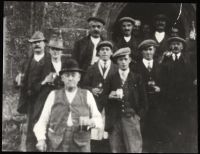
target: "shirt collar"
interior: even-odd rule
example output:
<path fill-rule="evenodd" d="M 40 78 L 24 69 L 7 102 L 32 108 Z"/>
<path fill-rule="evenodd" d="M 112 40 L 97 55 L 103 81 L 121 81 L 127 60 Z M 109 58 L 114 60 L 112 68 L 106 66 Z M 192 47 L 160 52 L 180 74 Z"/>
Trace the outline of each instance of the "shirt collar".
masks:
<path fill-rule="evenodd" d="M 181 55 L 181 52 L 180 52 L 176 54 L 174 53 L 172 55 L 174 61 L 177 54 L 177 57 L 179 59 Z"/>
<path fill-rule="evenodd" d="M 142 60 L 146 68 L 147 68 L 150 62 L 150 66 L 152 69 L 153 63 L 153 58 L 152 60 L 148 60 L 144 58 Z"/>
<path fill-rule="evenodd" d="M 124 40 L 127 42 L 129 42 L 131 38 L 131 36 L 124 36 Z"/>
<path fill-rule="evenodd" d="M 106 62 L 100 59 L 99 62 L 102 67 L 104 67 L 105 62 L 106 63 L 106 67 L 107 67 L 111 64 L 111 60 L 106 61 Z"/>
<path fill-rule="evenodd" d="M 41 54 L 37 55 L 39 54 L 34 54 L 34 59 L 38 62 L 43 58 L 45 54 L 43 53 Z"/>
<path fill-rule="evenodd" d="M 120 69 L 119 70 L 119 74 L 121 75 L 123 73 L 127 76 L 130 71 L 130 68 L 128 68 L 128 69 L 124 71 Z"/>
<path fill-rule="evenodd" d="M 100 37 L 96 38 L 95 38 L 91 36 L 90 35 L 91 40 L 94 44 L 98 44 L 101 38 Z"/>

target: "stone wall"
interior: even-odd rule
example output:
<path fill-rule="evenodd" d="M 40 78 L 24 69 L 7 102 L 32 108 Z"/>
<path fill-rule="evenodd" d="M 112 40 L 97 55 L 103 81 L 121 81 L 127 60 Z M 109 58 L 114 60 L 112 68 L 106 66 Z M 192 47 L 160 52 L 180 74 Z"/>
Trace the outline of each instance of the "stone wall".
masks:
<path fill-rule="evenodd" d="M 27 2 L 22 2 L 8 1 L 4 3 L 4 18 L 6 18 L 6 23 L 5 25 L 7 29 L 6 35 L 4 37 L 6 47 L 4 51 L 4 62 L 6 66 L 4 73 L 4 78 L 8 79 L 13 79 L 16 75 L 21 60 L 25 58 L 30 55 L 29 45 L 27 41 L 33 33 L 34 31 L 39 30 L 44 31 L 45 37 L 49 40 L 52 34 L 57 34 L 62 36 L 66 50 L 64 52 L 69 55 L 72 51 L 75 41 L 87 35 L 88 33 L 88 28 L 87 19 L 91 16 L 98 16 L 102 18 L 106 21 L 105 29 L 103 35 L 110 40 L 113 32 L 113 27 L 120 13 L 130 5 L 129 3 L 93 2 Z M 189 4 L 185 3 L 182 18 L 186 32 L 187 36 L 189 32 L 189 26 L 191 21 L 191 17 L 194 18 L 195 12 L 195 4 Z M 176 7 L 176 2 L 173 7 Z"/>

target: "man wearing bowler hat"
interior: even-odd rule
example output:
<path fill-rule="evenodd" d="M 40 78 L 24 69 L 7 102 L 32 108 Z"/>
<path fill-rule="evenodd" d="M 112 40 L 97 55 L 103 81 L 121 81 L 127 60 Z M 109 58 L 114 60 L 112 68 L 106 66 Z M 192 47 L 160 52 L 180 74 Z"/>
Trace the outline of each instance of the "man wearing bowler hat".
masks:
<path fill-rule="evenodd" d="M 33 53 L 30 58 L 26 61 L 24 62 L 21 74 L 22 74 L 23 78 L 22 80 L 21 78 L 21 85 L 19 103 L 17 109 L 18 112 L 27 115 L 27 124 L 26 145 L 26 151 L 35 151 L 35 147 L 36 139 L 32 130 L 33 128 L 33 119 L 34 105 L 39 94 L 42 86 L 42 82 L 45 78 L 47 74 L 46 70 L 45 72 L 45 68 L 46 62 L 47 64 L 50 59 L 50 55 L 45 51 L 45 40 L 46 40 L 42 32 L 38 31 L 37 30 L 29 40 L 30 44 L 31 42 Z"/>
<path fill-rule="evenodd" d="M 106 22 L 102 19 L 98 17 L 91 17 L 88 19 L 89 31 L 89 35 L 75 42 L 74 49 L 72 55 L 73 58 L 76 59 L 80 66 L 84 71 L 87 71 L 88 67 L 92 65 L 96 62 L 98 61 L 97 51 L 96 48 L 98 43 L 105 39 L 102 37 L 102 33 L 105 23 Z"/>
<path fill-rule="evenodd" d="M 64 48 L 63 42 L 62 39 L 57 38 L 55 37 L 50 40 L 48 45 L 47 45 L 49 48 L 49 52 L 51 56 L 51 59 L 44 65 L 46 66 L 44 71 L 48 72 L 44 74 L 48 74 L 42 82 L 42 86 L 34 107 L 33 120 L 36 122 L 38 119 L 40 115 L 44 105 L 46 99 L 51 90 L 62 88 L 64 85 L 64 84 L 61 80 L 61 78 L 59 74 L 60 70 L 62 69 L 64 64 L 67 60 L 67 58 L 63 56 L 62 56 Z"/>
<path fill-rule="evenodd" d="M 113 55 L 113 57 L 117 64 L 119 68 L 117 72 L 111 76 L 107 84 L 106 93 L 109 99 L 106 105 L 106 129 L 109 133 L 109 140 L 112 152 L 115 153 L 138 153 L 142 152 L 142 139 L 140 127 L 140 119 L 143 118 L 147 109 L 147 101 L 145 89 L 141 76 L 137 73 L 132 72 L 129 67 L 131 60 L 130 53 L 131 55 L 131 49 L 127 47 L 126 48 L 122 48 L 116 51 Z"/>
<path fill-rule="evenodd" d="M 90 128 L 98 128 L 102 129 L 102 119 L 101 115 L 98 110 L 92 93 L 84 89 L 80 89 L 77 85 L 80 80 L 83 70 L 79 68 L 78 63 L 73 59 L 69 59 L 65 64 L 60 73 L 61 78 L 64 83 L 64 87 L 60 89 L 52 91 L 48 96 L 46 101 L 42 112 L 40 117 L 38 121 L 35 125 L 33 130 L 36 136 L 38 142 L 36 146 L 39 151 L 46 151 L 69 152 L 90 152 Z"/>
<path fill-rule="evenodd" d="M 119 19 L 120 28 L 121 32 L 119 37 L 117 37 L 115 41 L 115 39 L 113 39 L 114 43 L 114 50 L 115 50 L 114 52 L 119 49 L 121 48 L 128 47 L 131 49 L 131 56 L 133 63 L 136 63 L 139 59 L 139 55 L 137 51 L 137 47 L 139 43 L 136 39 L 134 35 L 133 34 L 134 29 L 133 29 L 135 24 L 135 20 L 133 18 L 129 17 L 123 17 Z"/>
<path fill-rule="evenodd" d="M 90 67 L 89 68 L 84 78 L 83 84 L 84 88 L 86 88 L 92 92 L 96 101 L 98 109 L 102 115 L 102 116 L 105 122 L 105 106 L 107 102 L 105 98 L 104 91 L 105 84 L 107 83 L 110 76 L 116 72 L 118 68 L 116 64 L 113 63 L 110 59 L 112 55 L 113 45 L 110 41 L 102 41 L 98 44 L 97 49 L 97 53 L 99 57 L 99 61 Z M 108 137 L 107 132 L 105 132 L 103 128 L 103 130 L 92 129 L 91 142 L 91 148 L 92 152 L 110 152 L 109 150 Z"/>
<path fill-rule="evenodd" d="M 165 118 L 164 123 L 165 121 L 166 126 L 163 133 L 167 134 L 168 138 L 169 146 L 166 152 L 190 152 L 189 147 L 189 138 L 191 134 L 190 129 L 190 113 L 191 115 L 190 106 L 193 104 L 189 104 L 189 98 L 190 94 L 193 84 L 194 79 L 192 70 L 190 60 L 187 54 L 183 52 L 186 44 L 184 39 L 178 36 L 174 36 L 176 37 L 171 37 L 167 40 L 169 45 L 170 51 L 167 55 L 166 53 L 162 63 L 162 70 L 164 82 L 163 88 L 164 100 L 165 100 L 163 110 L 165 114 Z"/>

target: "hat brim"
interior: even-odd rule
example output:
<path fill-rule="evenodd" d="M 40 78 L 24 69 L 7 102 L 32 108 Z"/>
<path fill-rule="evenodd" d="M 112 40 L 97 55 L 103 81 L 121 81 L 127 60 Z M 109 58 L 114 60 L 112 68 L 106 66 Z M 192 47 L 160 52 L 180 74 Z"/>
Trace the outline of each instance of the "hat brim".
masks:
<path fill-rule="evenodd" d="M 47 40 L 44 38 L 40 39 L 29 39 L 28 42 L 33 43 L 33 42 L 44 41 L 46 42 Z"/>
<path fill-rule="evenodd" d="M 96 21 L 100 22 L 104 25 L 105 25 L 105 21 L 102 19 L 95 17 L 90 17 L 90 19 L 89 17 L 87 21 L 89 22 L 92 21 Z"/>
<path fill-rule="evenodd" d="M 60 76 L 61 75 L 66 72 L 75 72 L 84 73 L 85 71 L 81 69 L 77 68 L 71 68 L 69 69 L 64 69 L 59 72 Z"/>
<path fill-rule="evenodd" d="M 105 47 L 106 46 L 111 48 L 112 51 L 113 47 L 111 44 L 102 44 L 98 46 L 97 46 L 96 50 L 97 48 L 97 51 L 98 53 L 101 47 Z"/>
<path fill-rule="evenodd" d="M 173 41 L 177 41 L 182 42 L 185 46 L 186 44 L 186 40 L 182 38 L 178 37 L 172 37 L 168 39 L 167 42 L 170 43 Z"/>
<path fill-rule="evenodd" d="M 125 22 L 132 22 L 130 23 L 135 24 L 135 21 L 130 19 L 121 19 L 123 20 L 119 20 L 119 23 L 123 24 L 121 23 Z"/>
<path fill-rule="evenodd" d="M 144 45 L 140 46 L 139 45 L 138 50 L 141 50 L 148 47 L 153 46 L 157 48 L 159 45 L 157 44 L 148 44 Z"/>
<path fill-rule="evenodd" d="M 65 50 L 65 48 L 56 46 L 48 45 L 47 44 L 48 47 L 53 48 L 60 49 L 61 50 Z"/>

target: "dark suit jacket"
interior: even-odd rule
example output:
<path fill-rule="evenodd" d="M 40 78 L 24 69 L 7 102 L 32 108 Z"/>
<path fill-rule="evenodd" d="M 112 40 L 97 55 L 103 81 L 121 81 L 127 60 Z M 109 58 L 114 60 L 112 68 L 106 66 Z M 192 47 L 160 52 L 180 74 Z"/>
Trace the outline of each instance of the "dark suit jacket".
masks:
<path fill-rule="evenodd" d="M 44 58 L 40 60 L 39 65 L 38 67 L 34 69 L 34 67 L 31 72 L 30 69 L 33 58 L 33 54 L 27 61 L 24 62 L 22 70 L 24 74 L 24 78 L 22 82 L 22 85 L 20 90 L 20 94 L 19 103 L 17 109 L 18 112 L 21 113 L 27 113 L 27 108 L 29 104 L 32 104 L 39 93 L 42 85 L 41 84 L 41 83 L 49 72 L 48 71 L 47 67 L 50 67 L 47 65 L 50 58 L 50 54 L 46 52 Z M 29 76 L 31 76 L 31 80 L 30 81 Z"/>
<path fill-rule="evenodd" d="M 141 58 L 141 56 L 137 49 L 137 45 L 138 46 L 140 41 L 139 40 L 135 40 L 137 39 L 132 35 L 132 36 L 129 42 L 126 42 L 123 37 L 123 36 L 117 38 L 115 42 L 114 43 L 114 52 L 119 49 L 121 48 L 128 47 L 131 49 L 131 56 L 134 62 L 136 62 L 140 60 Z"/>
<path fill-rule="evenodd" d="M 87 71 L 88 67 L 92 64 L 91 63 L 93 52 L 93 50 L 94 46 L 90 38 L 90 35 L 87 36 L 75 42 L 74 49 L 72 54 L 72 58 L 76 59 L 79 64 L 80 68 L 86 71 Z M 102 37 L 101 40 L 104 40 Z"/>
<path fill-rule="evenodd" d="M 153 62 L 153 66 L 151 72 L 149 72 L 147 68 L 145 66 L 143 62 L 141 60 L 140 62 L 136 64 L 135 69 L 135 71 L 140 74 L 141 74 L 142 77 L 144 81 L 146 90 L 150 89 L 148 85 L 148 82 L 152 80 L 156 82 L 154 83 L 161 88 L 160 85 L 161 87 L 161 68 L 160 64 L 156 61 L 154 60 Z"/>
<path fill-rule="evenodd" d="M 125 92 L 126 89 L 126 92 L 127 92 L 124 98 L 130 105 L 129 107 L 125 109 L 125 113 L 131 111 L 133 111 L 133 117 L 135 113 L 136 114 L 137 114 L 142 118 L 143 118 L 148 107 L 147 104 L 147 98 L 145 88 L 142 79 L 140 75 L 136 73 L 134 73 L 130 71 L 130 72 L 125 83 L 127 86 L 127 88 L 122 90 Z M 120 102 L 117 100 L 109 100 L 106 106 L 106 120 L 105 129 L 108 131 L 112 131 L 113 127 L 113 126 L 118 119 L 120 119 L 122 111 L 122 109 L 121 102 Z M 109 95 L 111 91 L 116 90 L 124 87 L 121 87 L 122 83 L 120 82 L 122 82 L 118 71 L 113 75 L 111 77 L 107 85 L 107 95 Z"/>
<path fill-rule="evenodd" d="M 116 65 L 112 63 L 111 62 L 111 66 L 106 78 L 107 79 L 104 79 L 100 72 L 98 65 L 98 62 L 96 63 L 90 67 L 89 68 L 84 78 L 83 83 L 83 87 L 91 91 L 92 91 L 92 88 L 94 88 L 98 86 L 100 82 L 101 84 L 102 82 L 103 87 L 102 87 L 104 92 L 104 90 L 105 90 L 105 86 L 103 85 L 107 84 L 108 80 L 110 77 L 110 76 L 114 74 L 118 69 L 117 65 Z M 94 96 L 97 104 L 97 106 L 100 112 L 101 112 L 104 107 L 106 103 L 104 96 L 105 98 L 105 96 L 103 91 L 99 96 L 99 97 Z"/>
<path fill-rule="evenodd" d="M 39 118 L 43 108 L 45 102 L 47 97 L 52 90 L 59 89 L 64 87 L 64 83 L 62 81 L 60 76 L 56 76 L 55 81 L 54 79 L 53 85 L 47 83 L 42 86 L 40 90 L 40 93 L 39 93 L 34 105 L 33 117 L 33 121 L 37 122 L 38 118 Z M 51 60 L 47 62 L 50 64 L 46 64 L 46 66 L 50 66 L 51 67 L 46 67 L 47 70 L 46 71 L 50 73 L 51 72 L 56 72 L 51 61 Z M 66 57 L 62 57 L 61 60 L 61 70 L 63 66 L 67 60 L 67 58 Z"/>
<path fill-rule="evenodd" d="M 174 100 L 176 96 L 177 97 L 184 101 L 187 99 L 192 87 L 192 83 L 194 79 L 193 70 L 191 66 L 191 64 L 190 59 L 188 55 L 182 53 L 179 59 L 178 63 L 175 63 L 172 58 L 172 56 L 167 57 L 166 55 L 164 58 L 162 64 L 163 83 L 165 98 L 169 98 L 170 100 Z"/>
<path fill-rule="evenodd" d="M 164 51 L 168 50 L 168 45 L 167 40 L 169 37 L 170 36 L 166 33 L 165 32 L 165 36 L 163 40 L 159 43 L 156 38 L 155 35 L 155 33 L 153 33 L 152 39 L 154 39 L 159 45 L 157 48 L 156 52 L 154 58 L 155 56 L 156 61 L 157 59 L 158 61 L 159 62 L 162 56 L 163 52 L 166 52 Z"/>

